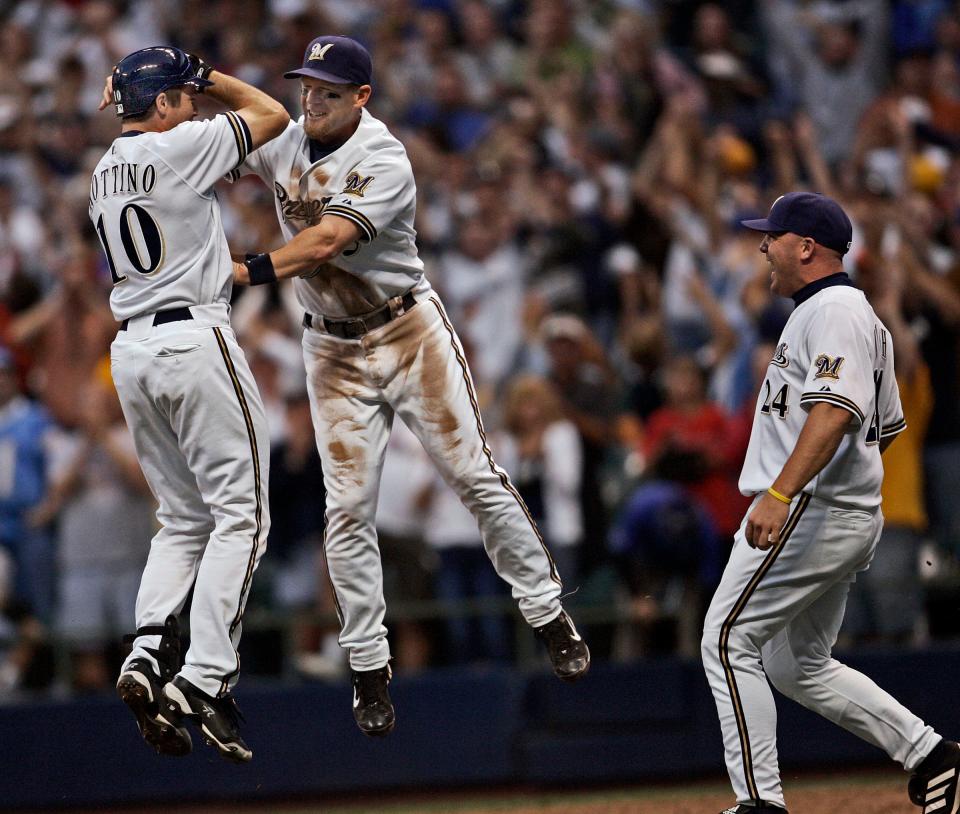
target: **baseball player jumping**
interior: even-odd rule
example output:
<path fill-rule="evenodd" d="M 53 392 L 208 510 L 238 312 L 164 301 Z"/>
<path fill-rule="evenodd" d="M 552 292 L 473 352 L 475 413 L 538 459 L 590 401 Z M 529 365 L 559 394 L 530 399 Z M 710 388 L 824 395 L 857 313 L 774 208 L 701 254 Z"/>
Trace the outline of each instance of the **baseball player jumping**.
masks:
<path fill-rule="evenodd" d="M 957 788 L 960 746 L 941 737 L 867 677 L 835 660 L 831 654 L 841 624 L 850 583 L 871 562 L 884 520 L 880 508 L 881 454 L 905 427 L 894 371 L 893 348 L 889 334 L 863 295 L 843 272 L 842 259 L 851 242 L 851 223 L 838 203 L 821 195 L 797 191 L 777 198 L 766 219 L 743 221 L 746 227 L 765 233 L 760 246 L 770 265 L 773 293 L 793 298 L 796 306 L 784 328 L 757 401 L 751 437 L 739 484 L 742 492 L 755 498 L 736 536 L 730 559 L 706 616 L 702 647 L 703 662 L 717 704 L 724 741 L 726 763 L 738 804 L 723 814 L 765 814 L 785 812 L 776 747 L 776 710 L 768 680 L 784 694 L 880 748 L 910 771 L 909 797 L 925 813 L 957 814 L 960 804 Z"/>
<path fill-rule="evenodd" d="M 261 397 L 228 321 L 233 269 L 213 185 L 258 147 L 281 132 L 290 119 L 281 105 L 256 88 L 213 70 L 197 58 L 170 47 L 154 47 L 132 53 L 118 63 L 107 83 L 101 109 L 114 102 L 123 130 L 99 162 L 91 180 L 89 212 L 113 276 L 112 310 L 121 327 L 111 348 L 112 373 L 144 474 L 159 504 L 160 529 L 153 540 L 136 602 L 137 630 L 117 684 L 118 694 L 133 712 L 144 739 L 162 754 L 183 755 L 191 751 L 191 739 L 182 722 L 190 718 L 224 757 L 243 763 L 253 755 L 239 734 L 236 704 L 231 694 L 240 666 L 236 649 L 252 576 L 265 547 L 269 523 L 267 501 L 268 435 Z M 232 110 L 207 121 L 195 121 L 194 95 L 204 90 Z M 192 587 L 191 644 L 181 667 L 177 618 Z"/>
<path fill-rule="evenodd" d="M 464 351 L 443 306 L 426 279 L 415 243 L 416 187 L 404 146 L 365 107 L 371 95 L 371 56 L 361 44 L 347 37 L 321 36 L 309 43 L 301 67 L 284 74 L 301 82 L 302 118 L 271 143 L 248 156 L 237 174 L 255 173 L 275 189 L 277 215 L 288 243 L 277 251 L 251 258 L 238 271 L 241 282 L 260 283 L 293 276 L 299 301 L 305 309 L 303 347 L 314 424 L 327 492 L 325 553 L 341 625 L 340 644 L 349 650 L 356 722 L 367 736 L 386 735 L 396 721 L 387 686 L 391 676 L 380 559 L 374 520 L 384 454 L 395 413 L 415 432 L 443 476 L 476 517 L 487 552 L 498 574 L 509 583 L 523 615 L 546 645 L 557 676 L 574 681 L 590 667 L 589 651 L 560 604 L 561 580 L 530 514 L 507 475 L 491 457 Z"/>

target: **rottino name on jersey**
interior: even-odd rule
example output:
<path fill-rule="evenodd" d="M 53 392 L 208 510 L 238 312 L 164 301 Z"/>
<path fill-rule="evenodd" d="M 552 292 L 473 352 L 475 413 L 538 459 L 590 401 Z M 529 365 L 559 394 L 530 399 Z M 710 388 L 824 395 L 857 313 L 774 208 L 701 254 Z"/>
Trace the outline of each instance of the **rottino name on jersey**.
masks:
<path fill-rule="evenodd" d="M 154 188 L 157 178 L 156 170 L 153 164 L 127 163 L 122 162 L 104 167 L 92 175 L 90 191 L 90 199 L 91 203 L 102 197 L 117 194 L 142 193 L 149 195 Z"/>

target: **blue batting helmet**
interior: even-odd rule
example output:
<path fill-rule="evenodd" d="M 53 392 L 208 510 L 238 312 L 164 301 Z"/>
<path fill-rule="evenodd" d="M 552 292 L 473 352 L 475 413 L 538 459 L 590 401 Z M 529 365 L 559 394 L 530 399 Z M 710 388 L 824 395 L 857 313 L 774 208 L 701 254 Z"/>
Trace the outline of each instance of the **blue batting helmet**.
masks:
<path fill-rule="evenodd" d="M 214 84 L 209 80 L 197 77 L 197 66 L 186 53 L 177 48 L 169 46 L 154 46 L 131 53 L 122 59 L 115 67 L 112 74 L 114 101 L 117 117 L 127 117 L 142 114 L 149 108 L 159 94 L 169 89 L 189 84 L 199 89 Z"/>

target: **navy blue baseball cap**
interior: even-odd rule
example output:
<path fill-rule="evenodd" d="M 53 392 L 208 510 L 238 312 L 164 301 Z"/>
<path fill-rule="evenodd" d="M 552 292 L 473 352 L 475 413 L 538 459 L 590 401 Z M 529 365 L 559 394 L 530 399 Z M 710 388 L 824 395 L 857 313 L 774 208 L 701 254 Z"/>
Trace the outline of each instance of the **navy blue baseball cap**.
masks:
<path fill-rule="evenodd" d="M 843 255 L 849 250 L 852 239 L 852 226 L 849 218 L 837 202 L 821 194 L 806 192 L 791 192 L 781 196 L 774 201 L 767 218 L 740 221 L 743 226 L 754 231 L 777 233 L 791 232 L 803 237 L 810 237 L 820 244 L 836 251 Z"/>
<path fill-rule="evenodd" d="M 321 36 L 312 40 L 305 50 L 302 67 L 285 73 L 284 78 L 310 77 L 336 84 L 370 85 L 372 80 L 372 59 L 366 48 L 357 41 L 345 36 Z"/>

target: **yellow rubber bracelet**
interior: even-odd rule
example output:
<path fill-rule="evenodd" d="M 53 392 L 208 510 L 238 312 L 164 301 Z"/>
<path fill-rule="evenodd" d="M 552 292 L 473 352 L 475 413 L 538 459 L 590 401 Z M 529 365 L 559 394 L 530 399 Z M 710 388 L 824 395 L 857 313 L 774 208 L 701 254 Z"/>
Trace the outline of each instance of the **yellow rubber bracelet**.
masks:
<path fill-rule="evenodd" d="M 784 495 L 776 490 L 772 487 L 769 487 L 766 492 L 777 500 L 788 505 L 792 504 L 792 499 Z"/>

